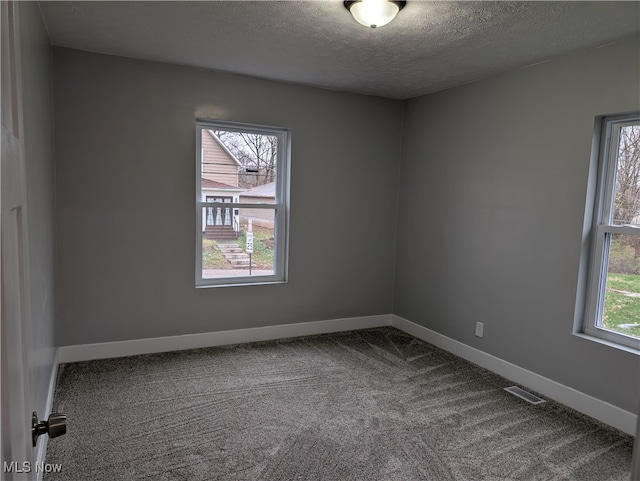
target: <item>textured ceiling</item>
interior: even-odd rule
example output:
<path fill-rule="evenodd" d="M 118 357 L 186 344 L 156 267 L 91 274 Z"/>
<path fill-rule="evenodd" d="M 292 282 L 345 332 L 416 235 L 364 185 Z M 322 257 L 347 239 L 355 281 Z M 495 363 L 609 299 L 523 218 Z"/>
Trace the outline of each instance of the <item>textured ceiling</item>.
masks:
<path fill-rule="evenodd" d="M 368 29 L 357 24 L 340 1 L 307 1 L 111 2 L 39 2 L 53 45 L 129 57 L 195 66 L 360 93 L 403 99 L 458 85 L 574 51 L 603 45 L 640 31 L 640 2 L 510 2 L 448 1 L 442 2 L 410 1 L 391 24 L 377 29 Z"/>

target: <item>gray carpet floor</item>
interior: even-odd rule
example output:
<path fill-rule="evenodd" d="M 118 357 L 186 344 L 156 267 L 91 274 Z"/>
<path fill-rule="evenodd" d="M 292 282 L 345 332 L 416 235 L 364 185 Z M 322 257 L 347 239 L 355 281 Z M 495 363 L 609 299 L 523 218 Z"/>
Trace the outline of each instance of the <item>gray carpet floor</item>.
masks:
<path fill-rule="evenodd" d="M 65 364 L 60 367 L 53 409 L 68 414 L 68 434 L 49 442 L 47 463 L 63 463 L 62 473 L 44 475 L 47 481 L 214 480 L 312 481 L 317 480 L 389 481 L 556 480 L 598 481 L 629 480 L 633 438 L 553 402 L 533 406 L 502 390 L 513 383 L 391 327 L 212 348 Z"/>

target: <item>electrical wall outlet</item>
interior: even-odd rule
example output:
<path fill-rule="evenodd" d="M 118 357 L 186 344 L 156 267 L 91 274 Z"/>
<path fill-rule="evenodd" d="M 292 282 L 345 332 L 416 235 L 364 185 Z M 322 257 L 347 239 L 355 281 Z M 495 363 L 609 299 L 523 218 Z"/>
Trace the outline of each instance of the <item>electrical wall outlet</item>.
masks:
<path fill-rule="evenodd" d="M 483 338 L 484 324 L 480 322 L 476 322 L 475 332 L 475 336 L 482 338 Z"/>

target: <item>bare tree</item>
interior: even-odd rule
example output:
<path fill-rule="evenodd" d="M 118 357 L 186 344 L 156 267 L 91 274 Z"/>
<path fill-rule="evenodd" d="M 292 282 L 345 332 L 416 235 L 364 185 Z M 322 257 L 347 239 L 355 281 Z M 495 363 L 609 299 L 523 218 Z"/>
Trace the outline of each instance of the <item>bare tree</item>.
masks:
<path fill-rule="evenodd" d="M 245 171 L 240 174 L 239 182 L 242 187 L 246 188 L 250 188 L 269 183 L 274 181 L 277 165 L 277 137 L 263 134 L 240 132 L 216 131 L 215 133 L 222 142 L 244 167 Z"/>
<path fill-rule="evenodd" d="M 632 224 L 636 225 L 640 223 L 640 126 L 634 125 L 621 128 L 618 149 L 614 207 L 613 220 L 615 224 Z M 634 258 L 640 257 L 640 249 L 637 236 L 623 235 L 621 238 L 622 244 L 633 247 Z"/>
<path fill-rule="evenodd" d="M 618 150 L 618 160 L 616 182 L 616 190 L 614 206 L 614 222 L 622 224 L 634 224 L 638 222 L 637 218 L 640 214 L 640 126 L 633 126 L 623 127 L 620 131 L 620 138 Z"/>

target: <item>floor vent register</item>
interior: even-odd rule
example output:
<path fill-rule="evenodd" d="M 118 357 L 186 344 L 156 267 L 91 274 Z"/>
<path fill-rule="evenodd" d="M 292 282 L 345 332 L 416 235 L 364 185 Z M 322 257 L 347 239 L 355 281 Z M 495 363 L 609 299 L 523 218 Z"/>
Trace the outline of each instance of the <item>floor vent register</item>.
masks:
<path fill-rule="evenodd" d="M 535 405 L 540 404 L 546 402 L 545 400 L 522 389 L 516 386 L 509 386 L 511 387 L 504 388 L 504 390 L 530 403 Z"/>

